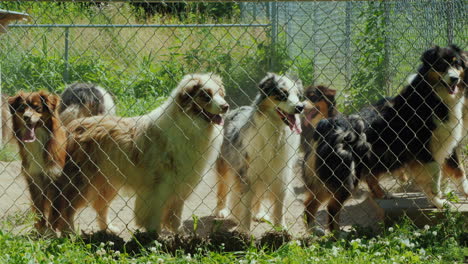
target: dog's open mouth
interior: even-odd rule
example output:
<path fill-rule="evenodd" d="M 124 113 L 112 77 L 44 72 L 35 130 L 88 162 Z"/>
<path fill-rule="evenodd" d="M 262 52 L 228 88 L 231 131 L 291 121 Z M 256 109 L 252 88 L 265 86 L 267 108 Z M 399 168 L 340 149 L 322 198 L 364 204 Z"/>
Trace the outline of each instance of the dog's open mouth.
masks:
<path fill-rule="evenodd" d="M 219 114 L 213 114 L 205 110 L 203 110 L 202 113 L 202 117 L 209 122 L 211 122 L 218 125 L 222 125 L 224 124 L 224 120 L 223 117 Z"/>
<path fill-rule="evenodd" d="M 447 86 L 448 92 L 448 93 L 452 95 L 457 94 L 459 89 L 458 88 L 458 82 L 452 82 L 454 83 L 450 84 L 445 83 L 446 88 Z"/>
<path fill-rule="evenodd" d="M 278 108 L 276 108 L 276 110 L 282 120 L 291 130 L 292 131 L 298 134 L 301 134 L 302 130 L 298 118 L 296 118 L 295 114 L 290 114 L 285 112 Z"/>
<path fill-rule="evenodd" d="M 36 136 L 35 131 L 37 125 L 37 121 L 36 123 L 29 123 L 25 125 L 26 127 L 25 131 L 22 138 L 22 141 L 26 143 L 30 143 L 35 141 L 36 140 Z"/>
<path fill-rule="evenodd" d="M 320 112 L 320 108 L 319 106 L 315 106 L 309 110 L 306 110 L 305 113 L 305 117 L 306 121 L 305 125 L 307 126 L 311 125 L 312 121 L 312 119 L 316 117 Z"/>

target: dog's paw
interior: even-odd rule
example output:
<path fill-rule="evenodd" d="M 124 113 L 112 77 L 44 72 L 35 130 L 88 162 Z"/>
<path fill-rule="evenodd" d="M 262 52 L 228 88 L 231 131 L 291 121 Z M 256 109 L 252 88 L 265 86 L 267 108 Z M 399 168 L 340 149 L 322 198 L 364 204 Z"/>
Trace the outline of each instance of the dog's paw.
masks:
<path fill-rule="evenodd" d="M 119 228 L 118 228 L 115 226 L 111 224 L 109 224 L 106 229 L 106 232 L 117 235 L 117 234 L 121 233 L 120 232 Z"/>
<path fill-rule="evenodd" d="M 224 208 L 219 210 L 217 209 L 215 212 L 215 216 L 218 218 L 227 218 L 229 215 L 229 210 L 228 208 Z"/>
<path fill-rule="evenodd" d="M 445 209 L 443 208 L 448 207 L 450 209 L 455 209 L 455 208 L 448 200 L 437 197 L 433 197 L 431 200 L 432 204 L 436 206 L 439 209 Z"/>
<path fill-rule="evenodd" d="M 236 231 L 240 233 L 249 234 L 250 232 L 250 228 L 248 228 L 244 225 L 241 224 L 237 226 Z"/>
<path fill-rule="evenodd" d="M 43 238 L 56 238 L 58 236 L 56 232 L 51 228 L 45 226 L 37 230 L 37 233 Z"/>
<path fill-rule="evenodd" d="M 317 226 L 312 226 L 314 227 L 309 227 L 309 233 L 310 233 L 316 236 L 321 237 L 326 235 L 326 230 L 324 228 Z"/>
<path fill-rule="evenodd" d="M 460 192 L 462 192 L 467 198 L 468 196 L 468 180 L 464 180 L 459 186 Z"/>
<path fill-rule="evenodd" d="M 272 220 L 270 216 L 267 212 L 261 211 L 260 212 L 256 214 L 253 218 L 254 221 L 261 222 L 272 222 Z"/>

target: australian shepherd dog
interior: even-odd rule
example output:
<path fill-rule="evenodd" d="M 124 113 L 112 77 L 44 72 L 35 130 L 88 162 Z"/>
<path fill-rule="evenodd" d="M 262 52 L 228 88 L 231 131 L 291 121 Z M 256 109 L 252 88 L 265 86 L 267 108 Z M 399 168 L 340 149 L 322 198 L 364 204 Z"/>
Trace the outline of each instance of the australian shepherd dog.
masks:
<path fill-rule="evenodd" d="M 8 100 L 13 122 L 13 132 L 19 147 L 19 151 L 22 161 L 22 173 L 25 177 L 33 204 L 31 209 L 37 214 L 39 218 L 35 225 L 36 228 L 41 234 L 48 230 L 50 226 L 47 220 L 47 215 L 49 211 L 51 203 L 51 196 L 53 192 L 54 182 L 61 174 L 66 158 L 66 151 L 65 147 L 66 139 L 66 133 L 60 121 L 58 111 L 59 97 L 44 91 L 37 92 L 20 92 Z"/>
<path fill-rule="evenodd" d="M 310 86 L 305 89 L 304 94 L 305 99 L 304 102 L 304 110 L 301 123 L 302 128 L 301 141 L 301 147 L 304 153 L 305 160 L 312 150 L 311 144 L 315 130 L 315 128 L 320 120 L 327 118 L 332 118 L 337 116 L 338 112 L 336 108 L 336 102 L 335 98 L 336 94 L 336 90 L 327 87 L 322 85 L 317 86 Z"/>
<path fill-rule="evenodd" d="M 74 83 L 65 89 L 61 96 L 61 102 L 58 110 L 63 124 L 65 125 L 78 118 L 102 115 L 115 115 L 115 104 L 111 94 L 100 86 L 88 83 Z"/>
<path fill-rule="evenodd" d="M 232 207 L 232 215 L 240 222 L 239 231 L 249 232 L 252 218 L 251 209 L 264 198 L 272 202 L 273 225 L 283 225 L 283 208 L 286 191 L 292 171 L 300 141 L 301 126 L 298 114 L 302 112 L 304 105 L 300 100 L 302 87 L 301 81 L 295 81 L 285 76 L 269 73 L 259 84 L 259 92 L 251 106 L 243 106 L 227 114 L 224 129 L 224 138 L 220 155 L 216 163 L 216 167 L 218 180 L 216 216 L 221 217 L 227 217 Z M 227 206 L 228 192 L 232 186 L 229 208 Z"/>
<path fill-rule="evenodd" d="M 350 196 L 359 180 L 371 175 L 378 175 L 396 170 L 404 166 L 409 166 L 412 174 L 418 174 L 415 180 L 433 204 L 439 208 L 443 207 L 446 202 L 440 195 L 441 166 L 459 143 L 462 137 L 463 126 L 461 122 L 465 98 L 459 90 L 459 85 L 464 76 L 464 63 L 461 57 L 462 52 L 456 45 L 445 48 L 435 47 L 424 52 L 421 59 L 422 63 L 417 75 L 399 94 L 378 107 L 369 107 L 356 114 L 323 120 L 318 123 L 313 144 L 314 153 L 307 158 L 306 176 L 309 180 L 310 197 L 305 202 L 307 222 L 310 229 L 313 225 L 317 209 L 326 202 L 329 218 L 328 225 L 329 229 L 338 229 L 338 215 L 345 202 Z"/>
<path fill-rule="evenodd" d="M 229 107 L 224 98 L 225 92 L 221 78 L 214 74 L 191 74 L 185 75 L 164 104 L 146 115 L 128 118 L 123 118 L 108 116 L 79 119 L 70 123 L 68 128 L 71 135 L 66 148 L 71 158 L 65 164 L 63 177 L 58 180 L 62 194 L 54 202 L 54 208 L 51 218 L 54 229 L 64 232 L 74 231 L 74 217 L 77 210 L 90 203 L 98 213 L 98 224 L 101 229 L 110 229 L 107 217 L 110 204 L 121 187 L 128 188 L 136 193 L 134 211 L 136 224 L 148 230 L 160 231 L 163 226 L 172 231 L 178 231 L 181 223 L 181 216 L 184 202 L 202 177 L 209 157 L 214 150 L 212 144 L 223 123 L 223 115 Z"/>

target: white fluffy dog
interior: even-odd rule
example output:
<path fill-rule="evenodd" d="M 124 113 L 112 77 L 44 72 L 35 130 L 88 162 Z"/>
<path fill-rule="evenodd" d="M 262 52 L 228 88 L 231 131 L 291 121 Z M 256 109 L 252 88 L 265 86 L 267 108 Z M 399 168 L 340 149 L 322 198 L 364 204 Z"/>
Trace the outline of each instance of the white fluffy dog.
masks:
<path fill-rule="evenodd" d="M 108 229 L 107 213 L 111 202 L 121 187 L 128 187 L 136 193 L 135 212 L 136 224 L 148 230 L 160 231 L 163 225 L 172 231 L 177 231 L 181 223 L 181 216 L 184 202 L 198 183 L 206 166 L 207 157 L 213 152 L 212 143 L 218 131 L 215 127 L 223 124 L 222 114 L 226 112 L 229 106 L 224 99 L 225 91 L 221 78 L 213 74 L 189 74 L 182 79 L 167 101 L 160 107 L 146 115 L 130 118 L 106 117 L 93 117 L 75 120 L 68 126 L 72 136 L 68 143 L 67 150 L 71 157 L 66 164 L 60 186 L 63 193 L 54 202 L 53 222 L 55 228 L 61 231 L 72 231 L 74 214 L 89 201 L 98 213 L 98 222 L 101 229 Z"/>

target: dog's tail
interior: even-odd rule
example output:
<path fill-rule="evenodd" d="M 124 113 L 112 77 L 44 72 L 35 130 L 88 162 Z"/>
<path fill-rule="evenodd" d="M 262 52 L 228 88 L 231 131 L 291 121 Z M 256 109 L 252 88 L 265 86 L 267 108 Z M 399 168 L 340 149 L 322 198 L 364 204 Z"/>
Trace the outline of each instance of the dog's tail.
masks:
<path fill-rule="evenodd" d="M 351 116 L 347 118 L 324 119 L 318 123 L 317 128 L 314 135 L 314 139 L 317 143 L 317 147 L 316 151 L 317 159 L 316 170 L 318 175 L 325 184 L 329 187 L 335 189 L 343 187 L 350 191 L 354 189 L 362 169 L 362 159 L 368 157 L 371 152 L 371 148 L 365 134 L 365 122 L 359 116 Z"/>

